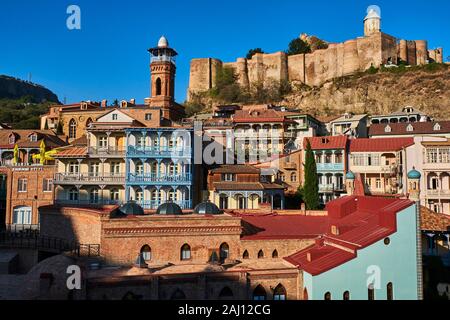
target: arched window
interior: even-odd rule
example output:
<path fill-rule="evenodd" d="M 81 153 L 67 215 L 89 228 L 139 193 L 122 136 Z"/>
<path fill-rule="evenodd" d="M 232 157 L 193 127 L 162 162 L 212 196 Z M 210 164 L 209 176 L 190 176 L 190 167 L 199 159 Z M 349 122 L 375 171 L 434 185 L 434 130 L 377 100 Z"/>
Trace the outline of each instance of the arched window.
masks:
<path fill-rule="evenodd" d="M 264 254 L 263 250 L 260 250 L 258 253 L 258 259 L 260 259 L 264 258 Z"/>
<path fill-rule="evenodd" d="M 247 250 L 245 250 L 243 254 L 243 259 L 249 259 L 249 254 Z"/>
<path fill-rule="evenodd" d="M 148 245 L 144 245 L 141 249 L 140 253 L 141 252 L 142 253 L 144 260 L 148 261 L 151 260 L 151 247 Z"/>
<path fill-rule="evenodd" d="M 171 300 L 185 300 L 186 298 L 186 297 L 183 291 L 179 289 L 176 289 L 172 295 L 171 298 Z"/>
<path fill-rule="evenodd" d="M 220 247 L 219 253 L 220 259 L 221 263 L 222 262 L 229 257 L 229 247 L 227 243 L 222 243 Z"/>
<path fill-rule="evenodd" d="M 93 121 L 92 118 L 88 118 L 86 122 L 86 128 L 90 128 L 89 127 Z"/>
<path fill-rule="evenodd" d="M 291 173 L 291 182 L 296 182 L 297 180 L 297 174 L 295 173 Z"/>
<path fill-rule="evenodd" d="M 70 139 L 74 139 L 76 138 L 77 130 L 77 124 L 75 119 L 71 119 L 69 123 L 69 137 Z"/>
<path fill-rule="evenodd" d="M 228 287 L 224 287 L 220 292 L 218 298 L 221 299 L 229 299 L 233 297 L 233 293 L 231 289 Z"/>
<path fill-rule="evenodd" d="M 389 282 L 387 285 L 387 300 L 394 300 L 393 293 L 393 286 L 392 282 Z"/>
<path fill-rule="evenodd" d="M 266 292 L 264 288 L 260 285 L 259 285 L 254 289 L 253 294 L 253 300 L 266 300 Z"/>
<path fill-rule="evenodd" d="M 272 258 L 274 258 L 274 259 L 278 258 L 278 253 L 276 249 L 275 249 L 272 254 Z"/>
<path fill-rule="evenodd" d="M 136 174 L 139 175 L 143 175 L 144 173 L 144 164 L 140 161 L 136 163 Z"/>
<path fill-rule="evenodd" d="M 79 192 L 77 188 L 72 188 L 71 190 L 70 188 L 69 195 L 69 200 L 72 201 L 78 201 L 79 197 Z"/>
<path fill-rule="evenodd" d="M 330 292 L 326 292 L 324 295 L 324 300 L 331 300 L 331 293 Z"/>
<path fill-rule="evenodd" d="M 191 258 L 191 249 L 189 245 L 188 244 L 184 244 L 181 248 L 181 260 L 190 260 Z"/>
<path fill-rule="evenodd" d="M 274 290 L 273 300 L 286 300 L 286 295 L 287 297 L 286 291 L 283 285 L 279 284 Z"/>
<path fill-rule="evenodd" d="M 350 295 L 349 291 L 345 291 L 343 294 L 343 300 L 350 300 Z"/>
<path fill-rule="evenodd" d="M 155 90 L 156 88 L 156 94 L 157 96 L 161 95 L 162 87 L 162 83 L 160 78 L 157 78 L 155 85 L 156 86 Z"/>

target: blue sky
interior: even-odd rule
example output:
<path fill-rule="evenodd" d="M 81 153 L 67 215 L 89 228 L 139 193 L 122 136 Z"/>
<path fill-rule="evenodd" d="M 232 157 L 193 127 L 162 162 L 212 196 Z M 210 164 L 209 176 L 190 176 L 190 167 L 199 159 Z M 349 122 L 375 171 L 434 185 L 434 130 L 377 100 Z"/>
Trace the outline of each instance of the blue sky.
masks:
<path fill-rule="evenodd" d="M 391 35 L 409 40 L 424 39 L 429 40 L 429 47 L 444 46 L 444 57 L 450 56 L 450 18 L 450 1 L 438 0 L 427 2 L 412 0 L 387 1 L 345 0 L 338 1 L 264 0 L 228 1 L 196 0 L 147 1 L 131 0 L 126 1 L 86 0 L 59 1 L 53 0 L 0 0 L 0 73 L 26 79 L 31 72 L 33 82 L 44 85 L 56 93 L 62 102 L 65 98 L 67 103 L 88 100 L 93 101 L 136 98 L 140 104 L 149 94 L 149 58 L 147 49 L 155 45 L 161 35 L 165 35 L 171 44 L 178 52 L 176 86 L 176 98 L 180 103 L 185 100 L 189 77 L 189 63 L 192 58 L 213 57 L 232 62 L 238 57 L 244 56 L 249 48 L 260 47 L 268 53 L 286 49 L 288 42 L 303 32 L 314 35 L 331 42 L 338 42 L 361 36 L 363 32 L 362 22 L 368 5 L 380 5 L 382 12 L 382 30 Z M 68 30 L 66 26 L 67 6 L 75 4 L 81 8 L 81 30 Z"/>

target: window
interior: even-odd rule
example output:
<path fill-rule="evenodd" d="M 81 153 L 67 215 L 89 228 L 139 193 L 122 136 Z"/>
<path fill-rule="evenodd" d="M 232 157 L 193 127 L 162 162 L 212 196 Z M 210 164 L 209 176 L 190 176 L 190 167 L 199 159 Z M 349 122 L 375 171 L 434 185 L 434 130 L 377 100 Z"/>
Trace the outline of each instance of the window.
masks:
<path fill-rule="evenodd" d="M 107 136 L 100 136 L 98 139 L 98 148 L 103 149 L 108 147 Z"/>
<path fill-rule="evenodd" d="M 48 178 L 44 178 L 43 181 L 43 192 L 51 192 L 53 189 L 53 180 Z"/>
<path fill-rule="evenodd" d="M 387 300 L 394 300 L 393 295 L 393 286 L 392 282 L 389 282 L 387 285 Z"/>
<path fill-rule="evenodd" d="M 283 285 L 279 284 L 274 290 L 273 300 L 286 300 L 286 291 Z"/>
<path fill-rule="evenodd" d="M 190 260 L 191 258 L 191 249 L 189 245 L 188 244 L 184 244 L 181 248 L 181 260 Z"/>
<path fill-rule="evenodd" d="M 336 153 L 335 156 L 335 163 L 342 163 L 343 161 L 342 153 Z"/>
<path fill-rule="evenodd" d="M 243 254 L 243 259 L 249 259 L 249 254 L 247 250 L 245 250 Z"/>
<path fill-rule="evenodd" d="M 372 285 L 371 283 L 368 287 L 368 300 L 375 300 L 375 296 L 373 283 Z"/>
<path fill-rule="evenodd" d="M 291 173 L 291 182 L 296 182 L 297 180 L 297 174 L 295 173 Z"/>
<path fill-rule="evenodd" d="M 89 172 L 90 176 L 97 177 L 99 176 L 100 170 L 100 164 L 97 162 L 92 162 L 91 164 L 90 162 Z"/>
<path fill-rule="evenodd" d="M 25 178 L 19 178 L 18 181 L 18 192 L 27 192 L 27 179 Z"/>
<path fill-rule="evenodd" d="M 9 144 L 14 144 L 15 142 L 15 138 L 14 134 L 11 134 L 9 137 Z"/>
<path fill-rule="evenodd" d="M 32 222 L 32 211 L 31 207 L 20 206 L 13 209 L 13 224 L 31 224 Z"/>
<path fill-rule="evenodd" d="M 68 167 L 69 169 L 69 173 L 74 175 L 79 173 L 79 163 L 77 162 L 70 162 Z"/>
<path fill-rule="evenodd" d="M 278 258 L 278 254 L 277 250 L 274 250 L 272 254 L 272 258 L 274 258 L 274 259 Z"/>
<path fill-rule="evenodd" d="M 222 174 L 222 181 L 234 181 L 234 174 L 228 173 L 224 173 L 226 174 Z"/>
<path fill-rule="evenodd" d="M 381 189 L 381 179 L 380 178 L 376 178 L 376 187 L 377 189 Z"/>
<path fill-rule="evenodd" d="M 118 201 L 119 199 L 119 190 L 117 189 L 111 189 L 110 194 L 110 199 L 113 201 Z"/>
<path fill-rule="evenodd" d="M 406 129 L 408 132 L 412 132 L 414 129 L 414 127 L 410 124 L 409 124 Z"/>
<path fill-rule="evenodd" d="M 29 137 L 30 142 L 36 142 L 37 140 L 37 134 L 31 134 Z"/>
<path fill-rule="evenodd" d="M 144 173 L 144 166 L 142 162 L 138 162 L 136 165 L 136 174 L 141 175 L 145 174 Z"/>
<path fill-rule="evenodd" d="M 145 137 L 143 136 L 138 136 L 136 139 L 136 143 L 138 147 L 145 147 Z"/>
<path fill-rule="evenodd" d="M 171 162 L 169 165 L 169 175 L 173 176 L 176 175 L 178 170 L 177 169 L 177 165 Z"/>
<path fill-rule="evenodd" d="M 219 198 L 219 208 L 223 210 L 224 209 L 228 209 L 228 197 L 225 195 L 221 194 Z"/>
<path fill-rule="evenodd" d="M 76 119 L 71 119 L 69 123 L 69 138 L 71 139 L 75 139 L 77 134 L 77 124 L 75 120 Z"/>
<path fill-rule="evenodd" d="M 143 196 L 143 192 L 144 191 L 140 190 L 136 192 L 136 201 L 141 202 L 144 200 Z"/>
<path fill-rule="evenodd" d="M 441 127 L 439 123 L 436 123 L 433 128 L 434 131 L 438 131 L 441 130 Z"/>
<path fill-rule="evenodd" d="M 229 257 L 229 247 L 227 243 L 222 243 L 220 247 L 219 252 L 220 261 L 222 262 Z"/>
<path fill-rule="evenodd" d="M 263 250 L 260 250 L 258 253 L 258 259 L 260 259 L 264 258 L 264 254 Z"/>
<path fill-rule="evenodd" d="M 176 191 L 172 189 L 171 188 L 168 194 L 169 198 L 168 200 L 172 202 L 173 202 L 177 201 L 178 197 L 177 191 Z"/>
<path fill-rule="evenodd" d="M 345 291 L 343 294 L 343 300 L 350 300 L 350 295 L 349 291 Z"/>
<path fill-rule="evenodd" d="M 284 173 L 280 173 L 279 177 L 280 175 L 280 181 L 285 182 L 286 178 L 285 179 L 285 174 Z"/>
<path fill-rule="evenodd" d="M 326 292 L 324 295 L 324 300 L 331 300 L 331 293 L 330 292 Z"/>
<path fill-rule="evenodd" d="M 91 189 L 90 193 L 90 197 L 89 199 L 91 204 L 97 204 L 99 201 L 99 190 L 98 188 L 95 188 Z"/>
<path fill-rule="evenodd" d="M 253 294 L 253 300 L 266 300 L 266 292 L 264 288 L 260 285 L 259 285 L 254 289 Z"/>
<path fill-rule="evenodd" d="M 79 197 L 79 193 L 78 189 L 74 188 L 72 188 L 69 192 L 69 200 L 72 201 L 78 201 Z"/>
<path fill-rule="evenodd" d="M 145 116 L 145 120 L 148 121 L 152 120 L 152 114 L 150 113 L 146 113 Z"/>
<path fill-rule="evenodd" d="M 111 162 L 110 167 L 110 172 L 112 176 L 116 175 L 120 175 L 120 162 Z"/>
<path fill-rule="evenodd" d="M 331 153 L 326 153 L 325 156 L 325 163 L 331 163 L 332 156 Z"/>
<path fill-rule="evenodd" d="M 143 256 L 144 260 L 147 261 L 151 260 L 151 250 L 150 246 L 146 245 L 144 245 L 141 249 L 141 251 L 140 251 Z"/>
<path fill-rule="evenodd" d="M 156 89 L 155 95 L 157 96 L 161 95 L 162 89 L 162 83 L 160 78 L 157 78 L 155 85 L 156 86 L 155 90 Z"/>
<path fill-rule="evenodd" d="M 388 125 L 386 126 L 384 131 L 387 133 L 390 133 L 392 130 L 392 128 Z"/>
<path fill-rule="evenodd" d="M 114 113 L 116 114 L 112 114 L 112 120 L 118 120 L 118 114 Z"/>

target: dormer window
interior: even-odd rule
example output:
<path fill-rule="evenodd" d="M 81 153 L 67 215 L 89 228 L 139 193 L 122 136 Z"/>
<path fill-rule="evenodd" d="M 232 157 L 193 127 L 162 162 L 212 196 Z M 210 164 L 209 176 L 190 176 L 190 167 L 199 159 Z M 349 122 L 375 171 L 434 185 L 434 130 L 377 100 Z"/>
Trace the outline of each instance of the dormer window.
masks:
<path fill-rule="evenodd" d="M 391 133 L 392 129 L 388 124 L 385 128 L 385 132 L 389 133 L 390 131 Z"/>
<path fill-rule="evenodd" d="M 15 142 L 15 137 L 13 134 L 9 136 L 9 144 L 14 144 Z"/>
<path fill-rule="evenodd" d="M 118 114 L 112 114 L 112 120 L 118 120 Z"/>
<path fill-rule="evenodd" d="M 329 142 L 330 141 L 326 138 L 322 138 L 321 140 L 322 144 L 325 144 Z"/>
<path fill-rule="evenodd" d="M 408 132 L 412 132 L 414 129 L 412 125 L 410 124 L 409 124 L 406 129 Z"/>
<path fill-rule="evenodd" d="M 226 174 L 222 174 L 222 181 L 225 181 L 230 182 L 235 180 L 234 178 L 234 174 L 230 173 L 224 173 Z"/>
<path fill-rule="evenodd" d="M 438 131 L 441 130 L 441 127 L 439 123 L 436 123 L 433 128 L 434 131 Z"/>

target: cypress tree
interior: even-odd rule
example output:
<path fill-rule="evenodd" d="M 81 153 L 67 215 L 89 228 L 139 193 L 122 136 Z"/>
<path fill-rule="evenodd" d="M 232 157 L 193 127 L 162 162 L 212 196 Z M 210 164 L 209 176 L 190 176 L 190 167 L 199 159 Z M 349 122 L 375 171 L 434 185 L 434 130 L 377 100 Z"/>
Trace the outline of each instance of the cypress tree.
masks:
<path fill-rule="evenodd" d="M 307 210 L 315 210 L 319 209 L 319 196 L 318 183 L 317 168 L 314 156 L 309 140 L 307 140 L 305 160 L 304 171 L 305 169 L 305 181 L 303 189 L 303 199 L 305 203 Z"/>

